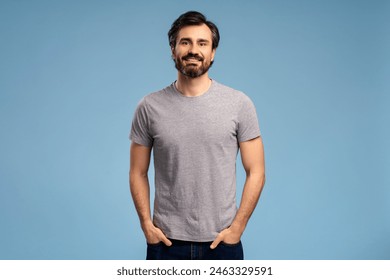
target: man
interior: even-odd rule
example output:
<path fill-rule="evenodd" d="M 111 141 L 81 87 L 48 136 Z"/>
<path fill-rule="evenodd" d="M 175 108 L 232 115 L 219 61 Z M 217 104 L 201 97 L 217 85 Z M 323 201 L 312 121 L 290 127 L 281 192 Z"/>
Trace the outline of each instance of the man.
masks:
<path fill-rule="evenodd" d="M 208 71 L 212 64 L 219 41 L 219 33 L 217 27 L 200 13 L 192 11 L 182 15 L 173 23 L 168 35 L 173 59 L 178 72 L 177 81 L 160 91 L 145 96 L 138 105 L 133 119 L 130 137 L 132 141 L 130 151 L 130 189 L 147 243 L 147 259 L 243 259 L 241 236 L 256 205 L 265 182 L 263 148 L 255 107 L 248 96 L 240 92 L 225 86 L 209 78 Z M 239 210 L 236 205 L 236 158 L 240 148 L 242 163 L 247 174 Z M 155 179 L 155 196 L 153 220 L 151 216 L 149 192 L 148 170 L 152 148 L 154 153 Z"/>

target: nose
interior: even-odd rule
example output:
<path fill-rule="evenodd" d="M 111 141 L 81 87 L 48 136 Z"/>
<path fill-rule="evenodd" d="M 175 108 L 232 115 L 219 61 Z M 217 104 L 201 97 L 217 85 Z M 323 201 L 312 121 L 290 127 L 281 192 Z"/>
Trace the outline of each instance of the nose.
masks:
<path fill-rule="evenodd" d="M 189 53 L 192 54 L 198 54 L 199 52 L 198 46 L 195 44 L 191 44 L 190 48 L 189 49 Z"/>

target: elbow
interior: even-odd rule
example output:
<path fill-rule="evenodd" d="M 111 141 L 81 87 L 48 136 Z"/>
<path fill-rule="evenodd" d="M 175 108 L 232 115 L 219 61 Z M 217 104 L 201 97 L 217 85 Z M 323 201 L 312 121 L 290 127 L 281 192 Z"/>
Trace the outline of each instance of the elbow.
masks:
<path fill-rule="evenodd" d="M 255 185 L 260 187 L 261 190 L 265 184 L 266 176 L 264 171 L 247 171 L 246 173 L 247 179 L 248 179 L 254 182 Z"/>
<path fill-rule="evenodd" d="M 148 180 L 148 175 L 147 171 L 138 171 L 130 169 L 129 174 L 129 182 L 131 190 L 136 185 L 137 185 L 140 180 Z"/>
<path fill-rule="evenodd" d="M 133 198 L 138 191 L 137 185 L 138 187 L 139 185 L 139 176 L 135 175 L 135 174 L 130 172 L 129 175 L 129 180 L 130 192 Z"/>
<path fill-rule="evenodd" d="M 266 177 L 264 171 L 261 179 L 261 188 L 263 188 L 265 184 L 266 180 Z"/>
<path fill-rule="evenodd" d="M 266 180 L 265 176 L 265 173 L 264 172 L 260 174 L 259 173 L 257 180 L 258 180 L 257 182 L 260 187 L 260 188 L 264 188 L 263 187 L 265 184 L 265 178 Z"/>
<path fill-rule="evenodd" d="M 129 180 L 130 188 L 133 184 L 134 186 L 135 177 L 136 177 L 134 173 L 130 171 L 129 174 Z"/>

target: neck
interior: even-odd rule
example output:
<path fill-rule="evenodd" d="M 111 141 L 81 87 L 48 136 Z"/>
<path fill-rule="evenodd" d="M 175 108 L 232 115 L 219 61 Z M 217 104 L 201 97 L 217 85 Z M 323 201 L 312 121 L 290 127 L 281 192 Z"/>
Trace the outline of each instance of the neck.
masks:
<path fill-rule="evenodd" d="M 191 78 L 182 74 L 179 72 L 178 74 L 178 78 L 176 83 L 176 87 L 179 92 L 185 96 L 192 97 L 200 96 L 201 95 L 205 93 L 209 88 L 211 84 L 211 81 L 207 73 L 199 77 L 195 78 Z"/>

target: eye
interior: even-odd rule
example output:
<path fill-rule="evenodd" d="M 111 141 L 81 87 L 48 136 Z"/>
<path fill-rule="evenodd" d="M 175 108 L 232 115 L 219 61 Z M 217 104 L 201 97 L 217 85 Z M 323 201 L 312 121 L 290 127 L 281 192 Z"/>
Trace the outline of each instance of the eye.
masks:
<path fill-rule="evenodd" d="M 181 45 L 188 45 L 189 44 L 188 41 L 181 41 Z"/>

